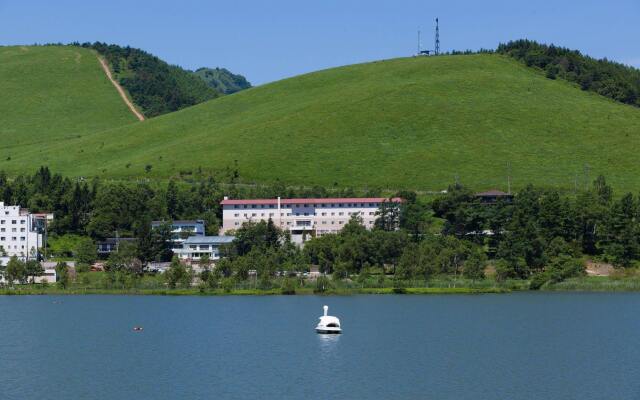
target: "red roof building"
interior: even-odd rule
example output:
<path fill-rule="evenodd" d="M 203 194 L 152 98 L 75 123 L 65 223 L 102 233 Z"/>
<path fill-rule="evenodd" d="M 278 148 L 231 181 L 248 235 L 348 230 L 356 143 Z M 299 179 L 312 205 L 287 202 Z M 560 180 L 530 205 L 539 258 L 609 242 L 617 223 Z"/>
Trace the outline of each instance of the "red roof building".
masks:
<path fill-rule="evenodd" d="M 379 209 L 383 203 L 399 204 L 403 200 L 399 198 L 370 197 L 372 198 L 324 198 L 270 199 L 231 199 L 225 198 L 221 203 L 223 210 L 223 224 L 220 234 L 224 235 L 239 228 L 245 223 L 271 220 L 279 227 L 290 232 L 294 242 L 301 244 L 310 237 L 339 232 L 349 221 L 354 216 L 360 218 L 365 227 L 372 228 L 378 216 Z"/>

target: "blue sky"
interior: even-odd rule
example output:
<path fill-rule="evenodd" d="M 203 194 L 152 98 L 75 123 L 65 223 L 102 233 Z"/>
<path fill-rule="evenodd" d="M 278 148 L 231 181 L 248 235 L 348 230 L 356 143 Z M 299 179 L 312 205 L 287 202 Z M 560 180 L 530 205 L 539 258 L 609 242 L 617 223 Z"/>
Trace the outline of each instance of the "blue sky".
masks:
<path fill-rule="evenodd" d="M 596 57 L 603 57 L 640 67 L 640 0 L 527 1 L 479 0 L 472 1 L 388 0 L 295 0 L 173 1 L 155 0 L 57 1 L 0 0 L 0 44 L 25 44 L 50 42 L 101 41 L 142 48 L 171 63 L 192 69 L 202 66 L 221 66 L 244 75 L 256 85 L 311 71 L 346 64 L 411 55 L 417 47 L 417 29 L 422 29 L 426 44 L 431 45 L 434 17 L 441 18 L 441 50 L 491 48 L 510 39 L 527 38 L 577 49 Z"/>

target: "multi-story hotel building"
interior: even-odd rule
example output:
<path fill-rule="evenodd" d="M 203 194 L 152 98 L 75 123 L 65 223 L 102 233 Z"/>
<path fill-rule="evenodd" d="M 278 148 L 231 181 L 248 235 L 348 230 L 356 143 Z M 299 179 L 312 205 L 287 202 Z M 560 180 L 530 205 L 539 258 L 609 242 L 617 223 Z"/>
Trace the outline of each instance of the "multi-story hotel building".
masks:
<path fill-rule="evenodd" d="M 0 260 L 4 265 L 10 256 L 16 256 L 22 259 L 36 258 L 38 254 L 38 249 L 44 247 L 43 235 L 46 231 L 46 222 L 54 218 L 52 214 L 31 214 L 27 209 L 23 209 L 19 206 L 5 206 L 3 202 L 0 202 L 0 253 Z"/>
<path fill-rule="evenodd" d="M 401 198 L 318 198 L 296 199 L 279 199 L 232 200 L 225 197 L 221 203 L 223 210 L 223 223 L 221 234 L 240 228 L 243 223 L 265 221 L 270 218 L 279 228 L 290 231 L 293 242 L 302 243 L 307 238 L 340 231 L 349 221 L 352 216 L 360 216 L 365 227 L 372 228 L 382 203 L 386 202 L 401 203 Z"/>

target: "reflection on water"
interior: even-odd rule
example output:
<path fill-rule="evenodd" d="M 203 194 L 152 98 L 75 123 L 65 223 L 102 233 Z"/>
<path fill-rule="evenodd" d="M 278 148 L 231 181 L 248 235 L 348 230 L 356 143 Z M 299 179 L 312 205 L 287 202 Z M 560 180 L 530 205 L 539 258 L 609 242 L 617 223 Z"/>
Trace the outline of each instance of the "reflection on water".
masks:
<path fill-rule="evenodd" d="M 339 334 L 317 334 L 320 346 L 321 357 L 325 358 L 334 357 L 337 353 L 337 349 L 341 335 Z"/>
<path fill-rule="evenodd" d="M 320 343 L 325 346 L 327 345 L 332 346 L 340 340 L 341 334 L 317 334 L 317 335 L 320 339 Z"/>
<path fill-rule="evenodd" d="M 318 343 L 320 343 L 319 353 L 320 359 L 319 361 L 323 368 L 330 368 L 330 366 L 340 361 L 340 352 L 339 348 L 340 342 L 340 335 L 329 335 L 322 333 L 318 333 Z"/>

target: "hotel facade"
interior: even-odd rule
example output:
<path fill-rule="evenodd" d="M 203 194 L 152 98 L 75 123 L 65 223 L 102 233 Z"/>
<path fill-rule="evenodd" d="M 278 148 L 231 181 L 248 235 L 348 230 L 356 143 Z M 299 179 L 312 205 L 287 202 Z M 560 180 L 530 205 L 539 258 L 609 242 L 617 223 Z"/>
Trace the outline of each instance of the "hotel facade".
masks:
<path fill-rule="evenodd" d="M 373 227 L 382 203 L 388 202 L 399 204 L 402 200 L 398 198 L 335 198 L 273 199 L 235 200 L 226 198 L 221 202 L 223 213 L 223 224 L 220 234 L 223 235 L 229 232 L 240 228 L 243 223 L 266 221 L 271 218 L 275 225 L 282 229 L 290 232 L 293 242 L 300 244 L 310 237 L 339 232 L 349 221 L 354 216 L 360 217 L 364 226 L 369 229 Z"/>
<path fill-rule="evenodd" d="M 37 259 L 39 250 L 44 246 L 44 238 L 43 233 L 46 233 L 46 223 L 53 219 L 53 214 L 31 213 L 17 205 L 13 206 L 8 206 L 0 202 L 0 263 L 5 266 L 11 256 L 16 256 L 23 260 L 31 258 Z"/>

